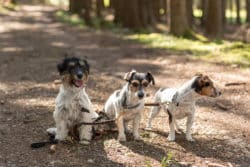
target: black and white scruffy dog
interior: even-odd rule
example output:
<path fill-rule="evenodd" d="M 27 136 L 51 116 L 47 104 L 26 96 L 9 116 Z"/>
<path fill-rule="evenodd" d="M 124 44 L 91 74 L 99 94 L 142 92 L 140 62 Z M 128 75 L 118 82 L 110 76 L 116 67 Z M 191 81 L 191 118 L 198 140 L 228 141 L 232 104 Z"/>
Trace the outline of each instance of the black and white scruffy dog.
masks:
<path fill-rule="evenodd" d="M 133 135 L 135 140 L 140 140 L 139 130 L 139 126 L 141 118 L 141 115 L 144 108 L 144 104 L 145 90 L 148 86 L 150 83 L 155 84 L 154 79 L 151 73 L 150 72 L 146 73 L 139 73 L 134 70 L 132 70 L 132 71 L 125 74 L 124 79 L 127 81 L 125 85 L 120 90 L 116 90 L 109 98 L 105 104 L 104 108 L 104 112 L 106 116 L 110 119 L 115 119 L 118 130 L 118 140 L 121 141 L 126 141 L 125 131 L 128 131 L 127 126 L 129 121 L 133 121 Z"/>
<path fill-rule="evenodd" d="M 154 101 L 158 103 L 171 102 L 165 105 L 152 107 L 151 111 L 147 125 L 146 130 L 151 130 L 151 122 L 157 115 L 162 108 L 169 116 L 169 120 L 170 130 L 168 138 L 169 141 L 175 141 L 175 127 L 178 132 L 179 128 L 177 124 L 176 119 L 181 119 L 187 117 L 186 128 L 186 139 L 189 141 L 194 141 L 191 135 L 191 128 L 193 124 L 195 109 L 195 103 L 199 97 L 203 96 L 214 97 L 220 96 L 221 92 L 216 89 L 213 83 L 209 77 L 205 75 L 200 74 L 195 76 L 190 80 L 184 83 L 181 87 L 177 88 L 162 88 L 156 92 Z"/>
<path fill-rule="evenodd" d="M 76 125 L 81 122 L 93 122 L 99 115 L 95 112 L 91 102 L 85 90 L 85 86 L 88 79 L 89 71 L 89 65 L 86 60 L 82 60 L 74 57 L 72 58 L 66 58 L 57 66 L 62 80 L 62 85 L 61 85 L 59 93 L 56 98 L 55 103 L 55 110 L 53 114 L 54 119 L 57 127 L 47 129 L 47 131 L 50 135 L 54 135 L 56 141 L 61 141 L 65 139 L 72 128 Z M 83 125 L 79 127 L 78 126 L 77 130 L 79 134 L 80 144 L 89 144 L 93 134 L 91 125 Z"/>

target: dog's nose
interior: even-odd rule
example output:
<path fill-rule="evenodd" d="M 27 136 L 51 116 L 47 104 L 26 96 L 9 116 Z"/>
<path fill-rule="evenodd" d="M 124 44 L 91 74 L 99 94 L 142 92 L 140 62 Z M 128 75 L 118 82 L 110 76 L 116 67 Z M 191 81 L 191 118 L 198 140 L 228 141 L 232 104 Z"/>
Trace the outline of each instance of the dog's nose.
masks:
<path fill-rule="evenodd" d="M 220 90 L 218 93 L 219 96 L 222 94 Z"/>
<path fill-rule="evenodd" d="M 82 73 L 78 73 L 77 76 L 80 80 L 83 76 L 83 74 Z"/>
<path fill-rule="evenodd" d="M 138 92 L 138 96 L 139 98 L 143 98 L 144 97 L 144 93 L 142 92 Z"/>

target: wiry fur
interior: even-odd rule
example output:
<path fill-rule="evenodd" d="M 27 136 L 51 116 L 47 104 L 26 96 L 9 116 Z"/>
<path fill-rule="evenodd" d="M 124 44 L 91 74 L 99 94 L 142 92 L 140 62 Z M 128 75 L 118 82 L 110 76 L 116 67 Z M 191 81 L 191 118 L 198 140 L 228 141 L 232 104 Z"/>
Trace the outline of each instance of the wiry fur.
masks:
<path fill-rule="evenodd" d="M 147 80 L 148 83 L 152 82 L 154 83 L 153 79 L 151 78 L 152 76 L 149 72 L 148 74 L 142 73 L 138 73 L 134 71 L 130 71 L 132 72 L 126 74 L 124 78 L 128 82 L 124 85 L 122 89 L 120 90 L 115 91 L 109 98 L 105 104 L 104 109 L 104 111 L 109 118 L 112 119 L 116 118 L 116 123 L 118 130 L 118 140 L 121 141 L 126 141 L 125 131 L 129 132 L 128 131 L 128 125 L 129 121 L 133 121 L 133 135 L 135 140 L 140 140 L 139 130 L 139 126 L 141 118 L 141 115 L 144 108 L 144 88 L 139 88 L 136 90 L 131 86 L 131 82 L 136 81 L 134 80 L 138 81 Z M 124 106 L 124 101 L 125 103 L 126 106 Z M 142 97 L 139 96 L 141 95 Z"/>
<path fill-rule="evenodd" d="M 155 96 L 154 101 L 158 103 L 167 102 L 172 102 L 169 104 L 160 106 L 152 107 L 150 115 L 148 121 L 147 125 L 146 130 L 151 130 L 151 124 L 152 120 L 156 117 L 160 110 L 163 109 L 169 116 L 169 122 L 170 130 L 168 138 L 169 141 L 175 141 L 175 127 L 178 132 L 179 128 L 177 124 L 176 119 L 181 119 L 187 117 L 186 128 L 186 139 L 189 141 L 193 141 L 191 134 L 191 128 L 193 124 L 195 111 L 195 104 L 198 98 L 202 95 L 212 97 L 216 97 L 221 94 L 213 85 L 212 81 L 206 76 L 199 75 L 194 77 L 190 80 L 185 83 L 179 88 L 173 88 L 161 89 L 156 92 Z"/>
<path fill-rule="evenodd" d="M 58 70 L 62 76 L 62 80 L 63 82 L 60 88 L 59 94 L 57 96 L 55 102 L 55 110 L 53 114 L 54 119 L 57 127 L 47 129 L 47 133 L 55 135 L 55 139 L 60 141 L 64 140 L 67 136 L 70 130 L 76 125 L 81 122 L 92 122 L 99 116 L 94 110 L 91 102 L 86 92 L 83 84 L 79 88 L 72 84 L 72 78 L 76 78 L 75 75 L 76 70 L 72 70 L 73 72 L 66 71 L 68 70 L 67 63 L 64 69 Z M 92 125 L 83 125 L 78 127 L 79 137 L 81 144 L 88 144 L 92 137 Z M 82 78 L 83 74 L 88 75 L 88 71 L 85 70 L 86 65 L 82 65 L 85 66 L 78 69 L 82 70 L 82 77 L 78 77 L 78 79 L 83 80 L 83 82 L 87 81 Z M 63 61 L 65 65 L 65 61 L 72 62 L 69 58 Z M 76 59 L 75 63 L 82 60 Z M 79 75 L 79 70 L 78 73 Z"/>

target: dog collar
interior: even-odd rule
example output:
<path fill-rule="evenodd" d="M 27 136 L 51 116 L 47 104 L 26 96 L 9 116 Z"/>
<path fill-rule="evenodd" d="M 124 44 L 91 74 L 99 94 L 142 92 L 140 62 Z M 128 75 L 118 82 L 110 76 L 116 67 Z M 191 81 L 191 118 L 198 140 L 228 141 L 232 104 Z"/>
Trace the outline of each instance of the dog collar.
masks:
<path fill-rule="evenodd" d="M 142 103 L 138 103 L 134 105 L 128 105 L 126 104 L 127 98 L 125 95 L 123 102 L 122 103 L 122 107 L 125 109 L 134 109 L 138 107 L 140 107 L 138 106 Z"/>

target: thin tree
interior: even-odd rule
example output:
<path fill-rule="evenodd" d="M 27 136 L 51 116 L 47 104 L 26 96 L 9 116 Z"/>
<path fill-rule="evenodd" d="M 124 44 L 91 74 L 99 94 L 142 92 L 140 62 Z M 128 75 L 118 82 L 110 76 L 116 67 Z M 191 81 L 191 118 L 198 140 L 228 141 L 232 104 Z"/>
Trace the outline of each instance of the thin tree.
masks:
<path fill-rule="evenodd" d="M 193 23 L 193 0 L 186 0 L 186 5 L 187 19 L 189 27 L 192 27 Z"/>
<path fill-rule="evenodd" d="M 249 23 L 250 23 L 250 0 L 246 0 L 246 7 L 247 15 L 246 22 Z"/>
<path fill-rule="evenodd" d="M 202 0 L 201 2 L 202 14 L 201 21 L 201 25 L 204 26 L 206 22 L 207 17 L 207 13 L 208 1 L 210 0 Z"/>
<path fill-rule="evenodd" d="M 102 16 L 102 12 L 105 7 L 104 6 L 104 1 L 102 0 L 96 0 L 96 14 L 100 19 Z"/>
<path fill-rule="evenodd" d="M 189 28 L 186 13 L 187 15 L 186 8 L 186 0 L 170 0 L 170 33 L 177 36 L 182 36 L 186 34 L 189 30 Z"/>
<path fill-rule="evenodd" d="M 73 13 L 79 14 L 80 16 L 84 18 L 84 19 L 87 24 L 91 24 L 91 16 L 90 14 L 92 6 L 92 0 L 70 0 L 69 3 L 69 11 Z"/>
<path fill-rule="evenodd" d="M 222 6 L 221 4 L 222 10 L 221 8 L 222 16 L 222 20 L 223 28 L 225 26 L 226 22 L 226 13 L 227 1 L 226 0 L 222 0 Z"/>
<path fill-rule="evenodd" d="M 241 24 L 240 11 L 240 0 L 236 0 L 236 22 L 237 24 Z"/>
<path fill-rule="evenodd" d="M 209 0 L 207 5 L 207 11 L 206 28 L 206 32 L 209 36 L 216 37 L 220 37 L 222 33 L 222 18 L 221 5 L 222 5 L 220 0 Z"/>

